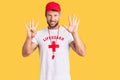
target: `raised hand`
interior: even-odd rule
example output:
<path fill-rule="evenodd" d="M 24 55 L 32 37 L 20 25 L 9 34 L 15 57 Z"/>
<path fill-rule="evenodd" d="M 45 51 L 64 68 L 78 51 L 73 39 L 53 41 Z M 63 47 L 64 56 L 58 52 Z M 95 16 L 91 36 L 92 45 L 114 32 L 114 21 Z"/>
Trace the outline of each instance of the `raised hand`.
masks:
<path fill-rule="evenodd" d="M 69 27 L 65 25 L 62 25 L 71 33 L 77 32 L 79 23 L 80 23 L 80 18 L 79 20 L 76 16 L 72 16 L 72 19 L 69 15 L 68 19 L 69 21 Z"/>
<path fill-rule="evenodd" d="M 27 37 L 29 38 L 33 38 L 35 36 L 37 27 L 38 27 L 39 23 L 37 22 L 35 26 L 34 24 L 34 20 L 32 18 L 32 21 L 30 21 L 29 25 L 25 24 L 25 25 L 27 32 Z"/>

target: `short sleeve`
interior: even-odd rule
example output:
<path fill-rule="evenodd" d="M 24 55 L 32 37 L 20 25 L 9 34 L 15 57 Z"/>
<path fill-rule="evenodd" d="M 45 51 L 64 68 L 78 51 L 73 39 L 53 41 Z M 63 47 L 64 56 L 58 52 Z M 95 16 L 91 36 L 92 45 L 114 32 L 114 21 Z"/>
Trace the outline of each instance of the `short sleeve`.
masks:
<path fill-rule="evenodd" d="M 38 31 L 35 36 L 35 37 L 32 38 L 32 42 L 38 45 L 39 41 L 38 43 L 39 39 L 38 34 Z"/>
<path fill-rule="evenodd" d="M 68 39 L 69 45 L 73 40 L 74 42 L 74 39 L 71 33 L 68 33 Z"/>

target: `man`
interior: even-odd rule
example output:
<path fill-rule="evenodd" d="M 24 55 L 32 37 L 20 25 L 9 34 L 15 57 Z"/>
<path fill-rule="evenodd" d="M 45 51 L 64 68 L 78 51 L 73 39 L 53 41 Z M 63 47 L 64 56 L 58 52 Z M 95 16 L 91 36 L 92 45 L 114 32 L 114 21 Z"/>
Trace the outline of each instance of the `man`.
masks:
<path fill-rule="evenodd" d="M 79 21 L 76 16 L 71 17 L 73 18 L 69 17 L 69 27 L 65 26 L 64 27 L 60 26 L 59 25 L 59 20 L 61 16 L 61 9 L 59 4 L 55 2 L 50 2 L 46 5 L 46 9 L 45 14 L 48 25 L 49 26 L 45 28 L 36 32 L 36 29 L 38 25 L 38 22 L 35 26 L 33 20 L 31 21 L 29 27 L 26 24 L 27 34 L 26 40 L 23 46 L 22 53 L 23 56 L 25 57 L 29 55 L 30 55 L 38 46 L 40 55 L 41 63 L 41 71 L 40 80 L 71 80 L 70 76 L 69 63 L 69 48 L 72 47 L 72 48 L 78 55 L 82 56 L 86 55 L 85 54 L 86 49 L 83 43 L 79 37 L 77 30 L 78 28 Z"/>

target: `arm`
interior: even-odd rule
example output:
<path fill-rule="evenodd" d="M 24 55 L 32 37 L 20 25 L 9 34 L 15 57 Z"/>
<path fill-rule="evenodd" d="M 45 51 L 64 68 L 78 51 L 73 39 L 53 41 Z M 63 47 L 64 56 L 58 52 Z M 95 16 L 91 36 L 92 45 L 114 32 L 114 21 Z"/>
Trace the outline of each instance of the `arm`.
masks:
<path fill-rule="evenodd" d="M 71 42 L 70 45 L 73 50 L 79 55 L 81 56 L 85 56 L 86 50 L 86 48 L 79 36 L 77 32 L 76 32 L 72 34 L 74 39 L 75 40 Z"/>
<path fill-rule="evenodd" d="M 32 38 L 34 37 L 36 33 L 36 29 L 38 25 L 38 22 L 35 27 L 34 25 L 34 21 L 33 19 L 31 23 L 30 21 L 30 28 L 27 26 L 29 25 L 25 25 L 27 32 L 27 36 L 24 44 L 22 49 L 22 53 L 23 57 L 25 57 L 29 55 L 36 49 L 38 45 L 32 42 Z"/>
<path fill-rule="evenodd" d="M 64 25 L 64 26 L 72 35 L 74 39 L 75 40 L 71 42 L 70 45 L 75 52 L 79 55 L 81 56 L 85 56 L 86 50 L 86 48 L 79 36 L 77 31 L 79 22 L 81 21 L 77 19 L 78 18 L 74 16 L 73 18 L 72 16 L 72 20 L 70 16 L 69 18 L 69 27 L 68 27 Z"/>
<path fill-rule="evenodd" d="M 38 45 L 32 42 L 32 39 L 27 37 L 22 49 L 22 53 L 23 57 L 27 57 L 29 55 L 36 49 Z"/>

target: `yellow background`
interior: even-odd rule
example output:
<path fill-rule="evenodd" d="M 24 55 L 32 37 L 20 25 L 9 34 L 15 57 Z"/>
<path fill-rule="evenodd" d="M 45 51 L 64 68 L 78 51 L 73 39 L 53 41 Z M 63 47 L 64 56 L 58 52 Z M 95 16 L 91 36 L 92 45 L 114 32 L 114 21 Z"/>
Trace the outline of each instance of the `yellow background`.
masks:
<path fill-rule="evenodd" d="M 79 27 L 79 34 L 81 38 L 86 45 L 87 49 L 87 52 L 85 57 L 81 57 L 71 50 L 70 54 L 71 76 L 72 80 L 120 80 L 120 4 L 119 0 L 54 0 L 57 2 L 61 4 L 62 11 L 62 15 L 61 19 L 60 24 L 68 24 L 68 15 L 73 15 L 73 14 L 77 15 L 80 19 L 81 21 Z M 32 54 L 29 57 L 23 58 L 21 54 L 22 46 L 25 40 L 26 36 L 26 30 L 24 24 L 27 23 L 33 18 L 40 23 L 38 29 L 44 28 L 47 24 L 46 23 L 45 15 L 44 17 L 45 6 L 47 2 L 52 1 L 50 0 L 0 0 L 0 80 L 39 80 L 40 62 L 38 53 L 38 49 Z"/>

